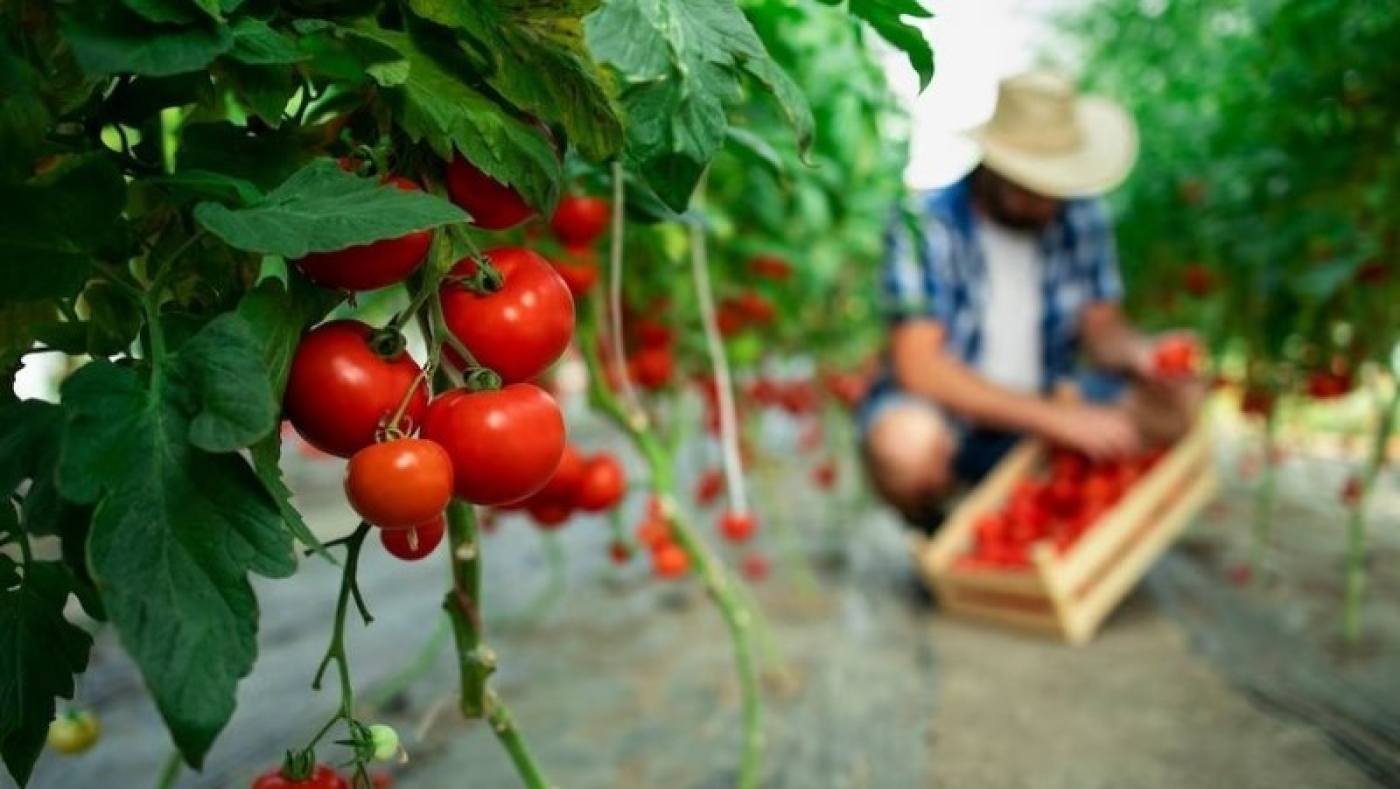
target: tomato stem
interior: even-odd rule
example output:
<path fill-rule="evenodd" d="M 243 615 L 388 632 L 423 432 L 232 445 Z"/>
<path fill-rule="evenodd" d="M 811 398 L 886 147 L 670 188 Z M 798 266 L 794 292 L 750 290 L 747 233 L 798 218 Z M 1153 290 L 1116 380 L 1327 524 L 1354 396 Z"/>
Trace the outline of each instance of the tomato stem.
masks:
<path fill-rule="evenodd" d="M 488 721 L 498 740 L 502 743 L 513 762 L 519 775 L 529 789 L 547 789 L 549 784 L 525 744 L 508 709 L 493 692 L 488 690 L 485 700 Z"/>
<path fill-rule="evenodd" d="M 157 779 L 156 789 L 170 789 L 175 786 L 175 782 L 183 769 L 183 758 L 180 750 L 176 749 L 168 757 Z"/>
<path fill-rule="evenodd" d="M 1265 426 L 1263 446 L 1263 461 L 1259 486 L 1256 495 L 1254 514 L 1254 537 L 1249 565 L 1254 570 L 1262 572 L 1272 532 L 1272 521 L 1277 479 L 1276 460 L 1279 422 L 1278 415 L 1278 407 L 1269 410 L 1265 418 Z"/>
<path fill-rule="evenodd" d="M 344 638 L 345 622 L 351 598 L 354 598 L 367 626 L 372 620 L 360 596 L 356 579 L 360 553 L 371 526 L 363 520 L 346 541 L 346 560 L 343 568 L 341 585 L 338 595 L 331 640 L 315 675 L 312 685 L 313 689 L 319 691 L 326 671 L 332 662 L 336 664 L 340 687 L 340 709 L 313 739 L 306 749 L 309 753 L 338 720 L 342 720 L 353 727 L 355 723 L 353 689 Z"/>
<path fill-rule="evenodd" d="M 661 441 L 630 419 L 624 408 L 606 387 L 603 381 L 594 325 L 590 321 L 580 324 L 581 348 L 589 373 L 590 400 L 621 427 L 641 453 L 648 466 L 655 493 L 667 513 L 673 537 L 685 553 L 714 600 L 731 635 L 741 692 L 742 742 L 738 786 L 742 789 L 752 789 L 758 785 L 763 744 L 762 711 L 758 674 L 753 647 L 753 634 L 758 621 L 735 580 L 710 552 L 681 513 L 676 499 L 673 458 Z"/>
<path fill-rule="evenodd" d="M 622 288 L 624 265 L 624 238 L 625 192 L 622 166 L 620 162 L 613 162 L 611 169 L 613 191 L 612 210 L 612 230 L 609 241 L 609 317 L 608 322 L 611 354 L 624 400 L 628 409 L 639 416 L 634 418 L 639 420 L 644 419 L 644 412 L 628 371 L 626 355 L 623 339 L 623 310 Z"/>
<path fill-rule="evenodd" d="M 1349 504 L 1347 569 L 1345 577 L 1342 631 L 1344 641 L 1352 645 L 1359 639 L 1361 632 L 1361 610 L 1365 594 L 1367 549 L 1366 528 L 1366 504 L 1378 476 L 1386 463 L 1389 440 L 1395 426 L 1396 412 L 1400 405 L 1400 382 L 1393 382 L 1393 390 L 1389 398 L 1376 397 L 1379 422 L 1365 470 L 1360 481 L 1360 491 Z"/>
<path fill-rule="evenodd" d="M 485 685 L 495 667 L 494 657 L 482 645 L 482 624 L 479 612 L 480 578 L 480 553 L 473 505 L 455 499 L 448 508 L 447 515 L 453 585 L 445 597 L 443 605 L 452 621 L 461 681 L 459 704 L 462 714 L 468 718 L 482 718 L 485 713 Z"/>

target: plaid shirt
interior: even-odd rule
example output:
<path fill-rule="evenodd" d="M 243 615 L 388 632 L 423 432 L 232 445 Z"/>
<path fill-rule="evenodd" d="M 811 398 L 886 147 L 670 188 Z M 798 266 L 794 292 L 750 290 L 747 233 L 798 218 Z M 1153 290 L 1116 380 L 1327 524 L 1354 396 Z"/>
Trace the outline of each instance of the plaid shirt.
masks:
<path fill-rule="evenodd" d="M 912 318 L 930 318 L 939 322 L 947 331 L 947 347 L 965 363 L 975 365 L 979 359 L 988 283 L 982 248 L 978 242 L 972 207 L 969 178 L 923 197 L 913 219 L 922 234 L 910 233 L 910 222 L 899 216 L 885 235 L 885 261 L 881 279 L 884 312 L 892 324 Z M 1043 389 L 1048 392 L 1057 381 L 1073 374 L 1078 354 L 1078 318 L 1082 310 L 1094 302 L 1121 300 L 1122 288 L 1111 220 L 1102 201 L 1097 199 L 1066 200 L 1058 216 L 1038 237 L 1038 252 L 1042 264 L 1042 331 Z"/>

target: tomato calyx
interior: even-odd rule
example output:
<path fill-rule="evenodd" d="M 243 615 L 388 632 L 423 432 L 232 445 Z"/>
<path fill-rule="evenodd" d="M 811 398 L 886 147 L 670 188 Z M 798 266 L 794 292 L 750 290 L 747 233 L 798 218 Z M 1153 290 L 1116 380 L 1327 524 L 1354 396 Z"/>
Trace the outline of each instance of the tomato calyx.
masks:
<path fill-rule="evenodd" d="M 495 391 L 501 389 L 503 385 L 503 378 L 492 369 L 477 366 L 469 369 L 464 377 L 464 387 L 471 392 Z"/>
<path fill-rule="evenodd" d="M 456 274 L 450 275 L 444 279 L 444 284 L 452 284 L 466 289 L 478 295 L 490 295 L 500 291 L 504 285 L 504 278 L 492 264 L 489 257 L 485 254 L 480 253 L 467 258 L 474 264 L 475 270 L 472 274 Z"/>
<path fill-rule="evenodd" d="M 318 763 L 313 749 L 308 748 L 303 750 L 288 750 L 285 755 L 280 770 L 280 775 L 288 781 L 297 782 L 308 781 L 315 773 Z"/>
<path fill-rule="evenodd" d="M 374 330 L 371 334 L 368 341 L 370 347 L 377 356 L 386 361 L 392 361 L 400 357 L 407 350 L 407 341 L 401 331 L 393 325 Z"/>

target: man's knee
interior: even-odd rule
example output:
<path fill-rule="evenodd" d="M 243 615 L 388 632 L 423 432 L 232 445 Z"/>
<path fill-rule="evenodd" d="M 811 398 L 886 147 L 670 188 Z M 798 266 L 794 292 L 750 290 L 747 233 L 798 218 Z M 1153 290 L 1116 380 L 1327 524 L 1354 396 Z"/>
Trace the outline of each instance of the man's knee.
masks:
<path fill-rule="evenodd" d="M 879 493 L 900 509 L 912 508 L 946 492 L 953 484 L 952 461 L 954 442 L 952 432 L 943 418 L 932 408 L 911 403 L 891 407 L 877 417 L 866 436 L 864 444 L 865 461 L 870 478 Z"/>

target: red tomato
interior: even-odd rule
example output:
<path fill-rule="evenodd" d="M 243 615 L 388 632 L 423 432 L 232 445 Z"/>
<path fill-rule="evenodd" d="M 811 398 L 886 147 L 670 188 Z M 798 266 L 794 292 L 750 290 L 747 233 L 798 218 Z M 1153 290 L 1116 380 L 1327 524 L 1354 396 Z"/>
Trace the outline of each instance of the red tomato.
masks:
<path fill-rule="evenodd" d="M 283 776 L 281 767 L 274 768 L 257 777 L 251 785 L 251 789 L 349 789 L 349 783 L 328 765 L 318 764 L 310 776 L 302 780 L 295 780 Z"/>
<path fill-rule="evenodd" d="M 567 523 L 573 514 L 573 509 L 569 504 L 536 498 L 532 500 L 527 511 L 538 526 L 547 530 L 553 530 Z"/>
<path fill-rule="evenodd" d="M 325 253 L 314 253 L 293 262 L 312 281 L 324 287 L 350 291 L 367 291 L 381 288 L 406 280 L 424 262 L 431 240 L 431 231 L 422 230 L 401 237 L 382 240 Z M 386 183 L 404 191 L 422 191 L 418 185 L 406 179 L 394 177 L 387 179 Z"/>
<path fill-rule="evenodd" d="M 587 460 L 581 479 L 575 491 L 575 503 L 578 508 L 590 512 L 600 512 L 608 510 L 619 504 L 625 495 L 626 479 L 624 468 L 616 457 L 609 453 L 600 453 Z"/>
<path fill-rule="evenodd" d="M 1198 297 L 1208 295 L 1214 288 L 1214 278 L 1210 271 L 1197 262 L 1186 267 L 1183 276 L 1183 285 L 1187 293 Z"/>
<path fill-rule="evenodd" d="M 1275 402 L 1274 395 L 1266 389 L 1254 387 L 1249 387 L 1244 391 L 1240 407 L 1244 414 L 1253 416 L 1266 417 L 1272 412 Z"/>
<path fill-rule="evenodd" d="M 400 428 L 408 432 L 423 419 L 428 399 L 427 388 L 421 380 L 421 369 L 406 351 L 389 358 L 381 357 L 371 346 L 372 328 L 355 320 L 338 320 L 319 325 L 303 338 L 293 358 L 284 400 L 284 415 L 308 443 L 325 452 L 346 458 L 374 443 L 384 423 L 394 414 L 412 387 L 413 393 Z"/>
<path fill-rule="evenodd" d="M 772 303 L 763 296 L 753 291 L 745 291 L 733 300 L 733 304 L 745 318 L 749 322 L 756 324 L 765 324 L 772 321 L 776 312 Z"/>
<path fill-rule="evenodd" d="M 1321 370 L 1310 373 L 1306 385 L 1306 391 L 1311 398 L 1318 400 L 1336 399 L 1349 393 L 1353 387 L 1353 380 L 1349 372 L 1340 373 L 1329 370 Z"/>
<path fill-rule="evenodd" d="M 718 305 L 716 312 L 717 328 L 722 337 L 730 337 L 742 331 L 747 325 L 747 319 L 740 309 L 732 303 L 726 301 Z"/>
<path fill-rule="evenodd" d="M 670 380 L 676 364 L 670 348 L 658 347 L 656 348 L 642 348 L 633 353 L 628 359 L 628 367 L 631 378 L 641 387 L 652 390 L 663 388 Z"/>
<path fill-rule="evenodd" d="M 740 568 L 742 575 L 748 580 L 754 582 L 761 582 L 768 577 L 770 569 L 769 562 L 764 555 L 757 553 L 751 553 L 744 556 L 741 561 Z"/>
<path fill-rule="evenodd" d="M 611 209 L 609 201 L 603 198 L 568 194 L 562 197 L 550 222 L 550 227 L 556 238 L 564 245 L 582 246 L 591 244 L 607 230 Z"/>
<path fill-rule="evenodd" d="M 689 558 L 681 547 L 673 543 L 667 543 L 652 552 L 651 556 L 655 575 L 665 579 L 676 579 L 682 577 L 689 571 Z"/>
<path fill-rule="evenodd" d="M 1177 377 L 1188 376 L 1195 372 L 1199 364 L 1200 348 L 1190 337 L 1167 337 L 1157 342 L 1153 352 L 1153 366 L 1156 373 L 1163 376 Z"/>
<path fill-rule="evenodd" d="M 443 540 L 446 528 L 445 517 L 439 513 L 434 519 L 409 529 L 381 530 L 380 535 L 382 545 L 389 553 L 402 560 L 409 561 L 417 561 L 431 554 Z"/>
<path fill-rule="evenodd" d="M 783 258 L 773 254 L 761 254 L 755 256 L 748 261 L 747 268 L 753 275 L 776 281 L 783 281 L 789 279 L 793 270 L 791 265 Z"/>
<path fill-rule="evenodd" d="M 573 505 L 577 491 L 585 476 L 586 461 L 572 445 L 566 444 L 559 464 L 553 475 L 541 490 L 536 493 L 533 498 L 546 501 Z"/>
<path fill-rule="evenodd" d="M 556 362 L 568 347 L 574 332 L 574 302 L 567 285 L 544 258 L 525 248 L 505 247 L 484 253 L 502 277 L 503 284 L 497 292 L 480 295 L 461 285 L 446 283 L 439 289 L 446 326 L 462 343 L 480 365 L 498 373 L 506 384 L 527 381 L 539 375 Z M 451 273 L 458 276 L 471 276 L 477 272 L 476 261 L 469 257 L 458 262 Z M 463 366 L 463 360 L 449 348 L 446 355 L 458 366 Z"/>
<path fill-rule="evenodd" d="M 725 539 L 736 543 L 745 542 L 753 537 L 757 529 L 757 521 L 751 513 L 738 513 L 731 511 L 726 511 L 721 516 L 719 522 L 719 530 Z"/>
<path fill-rule="evenodd" d="M 632 549 L 624 542 L 620 540 L 613 540 L 609 546 L 609 557 L 614 564 L 623 565 L 630 561 L 632 554 Z"/>
<path fill-rule="evenodd" d="M 823 489 L 830 489 L 834 486 L 837 476 L 837 467 L 833 460 L 827 459 L 813 469 L 813 480 L 816 485 Z"/>
<path fill-rule="evenodd" d="M 472 225 L 490 231 L 502 231 L 518 225 L 536 214 L 535 209 L 528 205 L 516 190 L 494 179 L 463 158 L 459 155 L 453 157 L 446 171 L 447 190 L 451 201 L 470 215 Z"/>
<path fill-rule="evenodd" d="M 429 520 L 444 510 L 451 500 L 454 480 L 451 461 L 446 452 L 434 442 L 415 438 L 403 438 L 372 445 L 356 453 L 347 464 L 344 485 L 349 502 L 354 510 L 369 523 L 387 529 L 409 528 Z"/>
<path fill-rule="evenodd" d="M 566 284 L 575 302 L 584 298 L 597 285 L 600 275 L 596 254 L 589 248 L 584 248 L 566 248 L 565 254 L 550 261 L 555 270 Z"/>
<path fill-rule="evenodd" d="M 648 516 L 637 528 L 636 535 L 638 542 L 651 550 L 655 551 L 672 542 L 670 528 L 664 520 Z"/>
<path fill-rule="evenodd" d="M 1360 501 L 1363 491 L 1361 480 L 1357 477 L 1353 475 L 1348 477 L 1341 492 L 1340 497 L 1343 504 L 1348 507 L 1353 506 Z"/>
<path fill-rule="evenodd" d="M 627 327 L 629 332 L 642 348 L 668 348 L 674 343 L 674 332 L 669 326 L 652 319 L 643 317 L 635 320 Z"/>
<path fill-rule="evenodd" d="M 542 488 L 557 470 L 564 452 L 565 426 L 562 414 L 555 400 L 543 390 L 531 384 L 511 384 L 499 390 L 472 392 L 462 389 L 447 392 L 433 400 L 424 419 L 422 436 L 443 446 L 451 459 L 455 477 L 454 495 L 468 502 L 488 506 L 507 504 L 525 499 Z"/>
<path fill-rule="evenodd" d="M 708 469 L 697 479 L 694 496 L 697 505 L 701 507 L 711 506 L 718 498 L 723 491 L 724 485 L 724 479 L 720 470 L 715 468 Z"/>

